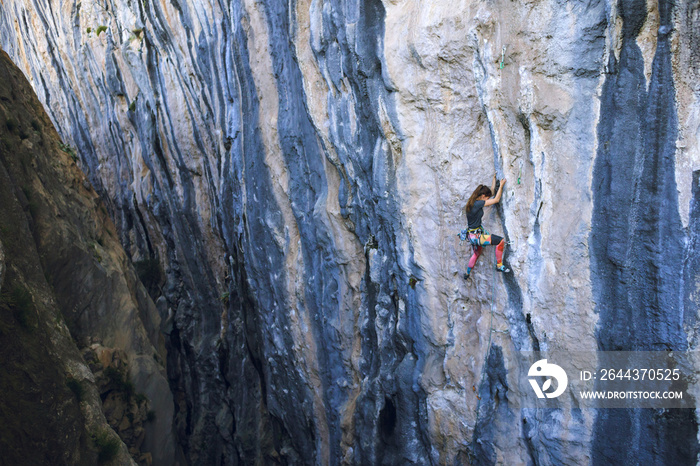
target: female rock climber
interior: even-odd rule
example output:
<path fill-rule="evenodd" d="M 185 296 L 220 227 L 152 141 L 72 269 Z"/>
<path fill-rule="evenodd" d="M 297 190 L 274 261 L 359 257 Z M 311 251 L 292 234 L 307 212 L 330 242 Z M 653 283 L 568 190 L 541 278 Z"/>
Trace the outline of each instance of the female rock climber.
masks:
<path fill-rule="evenodd" d="M 497 235 L 491 235 L 483 228 L 481 223 L 484 207 L 496 204 L 500 201 L 503 189 L 506 179 L 502 179 L 496 196 L 492 198 L 496 183 L 496 175 L 494 175 L 491 189 L 484 185 L 479 185 L 474 191 L 468 201 L 465 208 L 468 222 L 468 239 L 472 246 L 473 252 L 468 264 L 467 272 L 463 275 L 464 279 L 468 279 L 472 270 L 483 250 L 483 246 L 488 245 L 496 245 L 496 270 L 506 273 L 511 271 L 507 267 L 503 265 L 503 257 L 505 245 L 505 239 Z"/>

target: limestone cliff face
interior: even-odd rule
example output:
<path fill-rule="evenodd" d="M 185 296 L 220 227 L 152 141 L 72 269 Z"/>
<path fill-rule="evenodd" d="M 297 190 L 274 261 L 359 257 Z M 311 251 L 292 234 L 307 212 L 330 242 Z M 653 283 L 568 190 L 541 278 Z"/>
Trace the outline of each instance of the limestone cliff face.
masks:
<path fill-rule="evenodd" d="M 37 2 L 6 0 L 0 13 L 0 44 L 25 72 L 62 136 L 76 148 L 83 168 L 107 203 L 125 249 L 135 262 L 160 264 L 164 274 L 153 274 L 149 288 L 164 324 L 178 440 L 191 464 L 341 464 L 540 464 L 628 462 L 693 462 L 698 450 L 696 413 L 611 415 L 593 412 L 532 412 L 510 409 L 507 398 L 518 393 L 513 361 L 518 350 L 687 349 L 697 345 L 698 224 L 700 3 L 634 0 L 571 2 L 351 0 L 230 0 L 226 2 Z M 477 183 L 489 183 L 493 172 L 508 179 L 502 203 L 484 218 L 487 229 L 509 238 L 508 261 L 516 273 L 497 278 L 486 254 L 468 283 L 460 278 L 470 250 L 454 236 L 464 225 L 463 206 Z M 665 427 L 638 436 L 629 451 L 618 450 L 624 431 L 648 432 L 651 424 Z"/>
<path fill-rule="evenodd" d="M 76 164 L 76 152 L 64 145 L 25 78 L 4 53 L 0 53 L 0 251 L 0 388 L 3 394 L 0 435 L 4 464 L 95 464 L 112 460 L 114 464 L 146 464 L 175 464 L 177 451 L 172 426 L 173 403 L 164 368 L 165 353 L 157 311 L 118 241 L 115 228 L 97 194 Z M 98 392 L 96 377 L 78 351 L 95 342 L 122 353 L 120 388 L 153 412 L 149 423 L 141 427 L 139 442 L 129 452 L 104 417 L 101 395 L 110 395 L 105 390 Z M 118 431 L 130 432 L 131 422 L 125 422 Z"/>

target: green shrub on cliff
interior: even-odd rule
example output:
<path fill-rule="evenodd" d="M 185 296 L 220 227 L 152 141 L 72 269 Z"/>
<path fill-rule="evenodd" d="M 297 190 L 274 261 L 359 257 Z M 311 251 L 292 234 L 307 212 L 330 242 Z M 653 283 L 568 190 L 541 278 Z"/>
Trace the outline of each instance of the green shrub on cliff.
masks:
<path fill-rule="evenodd" d="M 63 143 L 59 141 L 58 145 L 61 150 L 66 153 L 70 155 L 73 160 L 77 162 L 78 157 L 75 151 L 71 146 L 64 144 Z"/>
<path fill-rule="evenodd" d="M 37 215 L 39 209 L 39 205 L 36 199 L 33 197 L 31 188 L 27 184 L 21 188 L 26 198 L 28 203 L 28 207 L 30 214 L 33 218 Z"/>
<path fill-rule="evenodd" d="M 13 311 L 15 317 L 21 326 L 29 331 L 34 328 L 33 318 L 34 308 L 31 295 L 27 289 L 23 286 L 18 284 L 13 287 L 9 292 L 5 292 L 0 295 L 0 305 Z"/>
<path fill-rule="evenodd" d="M 6 127 L 9 132 L 14 132 L 14 131 L 18 126 L 18 125 L 17 121 L 13 118 L 8 118 L 6 121 Z"/>
<path fill-rule="evenodd" d="M 12 295 L 15 302 L 15 309 L 17 318 L 21 325 L 27 329 L 32 328 L 31 318 L 34 311 L 33 301 L 31 295 L 27 289 L 20 285 L 16 285 L 12 291 Z"/>
<path fill-rule="evenodd" d="M 120 445 L 120 441 L 112 435 L 106 430 L 102 430 L 91 435 L 94 445 L 98 453 L 98 462 L 102 463 L 113 460 L 118 454 Z"/>
<path fill-rule="evenodd" d="M 124 371 L 111 366 L 109 366 L 104 369 L 104 374 L 112 388 L 123 393 L 129 400 L 135 393 L 135 388 L 132 382 L 128 378 Z"/>
<path fill-rule="evenodd" d="M 75 395 L 78 401 L 78 402 L 82 401 L 84 396 L 85 390 L 81 382 L 71 377 L 66 379 L 66 384 L 71 390 Z"/>

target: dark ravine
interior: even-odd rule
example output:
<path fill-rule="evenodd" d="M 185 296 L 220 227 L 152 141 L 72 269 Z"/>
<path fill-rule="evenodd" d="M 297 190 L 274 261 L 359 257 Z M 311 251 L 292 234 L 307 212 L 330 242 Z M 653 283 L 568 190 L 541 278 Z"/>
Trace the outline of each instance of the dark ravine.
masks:
<path fill-rule="evenodd" d="M 675 158 L 678 123 L 669 36 L 672 26 L 673 2 L 659 1 L 660 25 L 650 84 L 646 82 L 642 53 L 635 40 L 646 19 L 646 2 L 622 0 L 617 3 L 622 19 L 622 45 L 619 61 L 611 54 L 608 68 L 615 71 L 607 76 L 603 90 L 598 136 L 600 143 L 594 170 L 594 208 L 591 239 L 592 277 L 600 317 L 598 335 L 599 349 L 606 351 L 682 351 L 689 347 L 683 324 L 693 327 L 697 308 L 681 298 L 683 283 L 679 275 L 683 261 L 685 237 L 680 221 L 675 176 Z M 700 449 L 697 438 L 698 426 L 694 410 L 648 410 L 600 410 L 596 419 L 593 447 L 593 463 L 598 464 L 695 464 Z M 697 270 L 686 269 L 686 277 L 695 276 Z M 623 443 L 629 446 L 623 450 L 618 447 Z"/>

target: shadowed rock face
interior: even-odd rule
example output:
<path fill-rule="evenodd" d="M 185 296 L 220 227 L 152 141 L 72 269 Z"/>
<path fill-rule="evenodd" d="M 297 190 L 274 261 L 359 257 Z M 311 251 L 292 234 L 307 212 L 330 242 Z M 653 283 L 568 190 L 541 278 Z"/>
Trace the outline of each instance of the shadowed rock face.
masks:
<path fill-rule="evenodd" d="M 611 71 L 603 85 L 598 133 L 599 143 L 594 172 L 594 208 L 591 243 L 593 289 L 599 316 L 598 347 L 605 351 L 662 350 L 688 350 L 687 330 L 695 327 L 697 307 L 683 290 L 684 286 L 693 287 L 698 269 L 686 253 L 687 235 L 680 218 L 676 177 L 676 142 L 679 136 L 678 119 L 671 50 L 672 2 L 659 1 L 657 14 L 658 34 L 650 81 L 645 77 L 644 56 L 636 41 L 649 14 L 643 2 L 621 1 L 618 5 L 622 26 L 620 57 L 610 55 L 608 67 Z M 593 457 L 595 464 L 622 463 L 695 464 L 698 453 L 697 435 L 698 429 L 695 413 L 689 410 L 674 410 L 664 413 L 642 410 L 603 410 L 596 417 Z M 621 441 L 629 445 L 624 453 L 619 452 Z"/>
<path fill-rule="evenodd" d="M 0 444 L 6 464 L 94 464 L 113 457 L 118 464 L 134 464 L 132 457 L 141 464 L 177 462 L 177 449 L 172 433 L 173 404 L 163 364 L 165 353 L 156 310 L 117 239 L 116 230 L 99 198 L 77 165 L 75 153 L 61 141 L 28 82 L 4 52 L 0 53 L 0 353 L 0 387 L 4 396 L 0 416 Z M 122 424 L 105 420 L 100 395 L 110 396 L 111 389 L 98 391 L 95 376 L 78 351 L 95 342 L 120 351 L 120 385 L 145 413 L 152 410 L 150 421 L 133 426 L 133 418 L 120 419 Z M 126 448 L 111 427 L 116 431 L 139 437 Z"/>
<path fill-rule="evenodd" d="M 665 429 L 651 430 L 652 414 L 634 413 L 615 418 L 593 412 L 519 411 L 507 402 L 519 392 L 515 354 L 521 350 L 692 349 L 696 344 L 698 211 L 697 207 L 698 133 L 699 5 L 695 2 L 556 2 L 424 2 L 364 0 L 232 0 L 211 4 L 191 1 L 86 3 L 6 1 L 0 14 L 0 44 L 24 71 L 62 135 L 77 150 L 82 166 L 106 202 L 128 255 L 150 273 L 142 276 L 162 318 L 177 440 L 190 464 L 469 464 L 494 464 L 663 461 L 681 431 L 685 449 L 672 459 L 687 463 L 697 452 L 695 413 L 678 412 L 661 421 Z M 507 260 L 516 272 L 504 278 L 492 271 L 493 253 L 484 253 L 470 283 L 460 278 L 470 251 L 454 237 L 465 222 L 461 209 L 477 183 L 488 184 L 493 172 L 508 179 L 502 202 L 484 218 L 486 228 L 510 240 Z M 611 447 L 628 426 L 640 432 L 629 455 Z"/>

